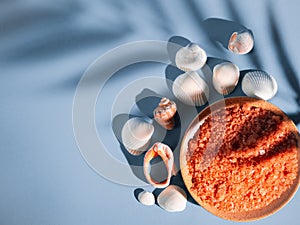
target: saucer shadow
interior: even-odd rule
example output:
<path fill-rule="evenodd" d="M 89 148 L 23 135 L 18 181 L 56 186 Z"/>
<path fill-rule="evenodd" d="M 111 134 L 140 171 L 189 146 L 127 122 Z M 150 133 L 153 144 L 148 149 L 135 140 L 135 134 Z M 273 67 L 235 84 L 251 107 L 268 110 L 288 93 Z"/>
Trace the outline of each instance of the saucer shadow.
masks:
<path fill-rule="evenodd" d="M 233 32 L 249 31 L 253 36 L 253 32 L 242 25 L 236 22 L 218 18 L 208 18 L 202 22 L 202 25 L 209 37 L 212 41 L 221 43 L 224 48 L 227 49 L 229 40 Z"/>

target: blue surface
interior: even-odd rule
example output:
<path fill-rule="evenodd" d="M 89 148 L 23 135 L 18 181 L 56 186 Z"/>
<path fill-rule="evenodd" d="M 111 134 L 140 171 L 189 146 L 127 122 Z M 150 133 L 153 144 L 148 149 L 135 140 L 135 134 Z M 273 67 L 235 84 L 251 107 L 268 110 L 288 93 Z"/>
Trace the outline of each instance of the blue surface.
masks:
<path fill-rule="evenodd" d="M 145 207 L 138 203 L 134 197 L 134 187 L 123 186 L 108 181 L 93 171 L 84 160 L 78 150 L 73 133 L 72 120 L 72 105 L 77 84 L 87 67 L 98 57 L 113 48 L 132 41 L 149 40 L 160 40 L 167 41 L 172 35 L 182 35 L 204 47 L 209 56 L 227 59 L 234 62 L 243 70 L 252 68 L 265 70 L 277 79 L 279 86 L 278 94 L 271 102 L 278 106 L 291 116 L 300 128 L 299 71 L 300 34 L 299 23 L 299 1 L 269 0 L 224 1 L 220 0 L 203 1 L 95 1 L 71 0 L 36 1 L 32 0 L 16 1 L 1 0 L 0 5 L 0 143 L 0 225 L 54 225 L 71 224 L 75 225 L 118 224 L 233 224 L 233 222 L 222 220 L 208 213 L 197 205 L 189 203 L 185 212 L 170 214 L 156 206 Z M 214 17 L 236 21 L 251 29 L 255 37 L 255 52 L 250 56 L 236 56 L 223 49 L 221 45 L 214 45 L 209 39 L 202 25 L 202 21 L 210 17 Z M 249 224 L 299 225 L 300 194 L 299 190 L 290 203 L 276 214 L 261 220 Z M 156 65 L 153 69 L 154 74 L 164 74 L 166 65 Z M 138 71 L 151 74 L 147 68 L 140 67 Z M 133 77 L 130 69 L 122 72 Z M 97 107 L 102 106 L 99 101 Z"/>

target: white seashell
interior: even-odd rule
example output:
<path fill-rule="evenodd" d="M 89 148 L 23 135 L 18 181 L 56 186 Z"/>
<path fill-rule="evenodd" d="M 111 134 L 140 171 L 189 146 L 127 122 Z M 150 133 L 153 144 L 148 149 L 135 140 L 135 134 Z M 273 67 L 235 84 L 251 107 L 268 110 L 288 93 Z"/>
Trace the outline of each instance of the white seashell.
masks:
<path fill-rule="evenodd" d="M 175 124 L 175 120 L 174 117 L 177 111 L 177 108 L 175 102 L 170 100 L 166 98 L 162 98 L 157 108 L 153 111 L 154 118 L 158 123 L 166 129 L 168 130 L 172 130 Z"/>
<path fill-rule="evenodd" d="M 172 212 L 178 212 L 182 211 L 186 208 L 187 200 L 187 196 L 185 192 L 182 188 L 179 187 L 174 185 L 171 185 L 164 190 L 158 195 L 157 202 L 159 206 L 167 211 Z"/>
<path fill-rule="evenodd" d="M 246 54 L 250 52 L 253 48 L 254 44 L 254 41 L 253 36 L 251 32 L 247 30 L 240 32 L 234 32 L 231 36 L 229 40 L 228 49 L 234 53 L 239 54 Z"/>
<path fill-rule="evenodd" d="M 140 118 L 131 118 L 123 126 L 121 135 L 123 144 L 130 154 L 135 155 L 139 155 L 146 151 L 149 146 L 151 138 L 153 134 L 154 130 L 154 126 Z"/>
<path fill-rule="evenodd" d="M 200 106 L 206 103 L 208 99 L 209 93 L 209 88 L 206 82 L 201 78 L 197 72 L 188 72 L 181 75 L 176 78 L 173 84 L 172 90 L 175 97 L 185 104 L 193 106 Z"/>
<path fill-rule="evenodd" d="M 267 100 L 271 99 L 277 93 L 278 87 L 277 83 L 274 77 L 262 71 L 252 71 L 247 73 L 246 74 L 242 81 L 242 89 L 245 94 L 250 97 L 254 97 L 262 99 Z"/>
<path fill-rule="evenodd" d="M 149 206 L 150 206 L 155 204 L 155 198 L 153 194 L 153 193 L 147 191 L 143 191 L 139 193 L 138 198 L 139 202 L 144 205 Z"/>
<path fill-rule="evenodd" d="M 176 66 L 180 69 L 186 72 L 190 71 L 194 71 L 198 70 L 204 66 L 207 60 L 207 56 L 205 51 L 196 44 L 192 43 L 185 47 L 180 48 L 176 54 L 175 59 Z"/>
<path fill-rule="evenodd" d="M 227 95 L 231 93 L 233 91 L 237 84 L 239 79 L 239 68 L 234 64 L 229 62 L 225 62 L 215 66 L 213 70 L 213 80 L 212 78 L 214 88 L 221 94 Z"/>
<path fill-rule="evenodd" d="M 148 182 L 152 185 L 157 188 L 164 188 L 168 186 L 170 182 L 171 178 L 172 175 L 175 174 L 174 162 L 174 158 L 173 153 L 169 146 L 166 145 L 162 143 L 157 142 L 148 150 L 144 157 L 144 174 Z M 150 174 L 150 163 L 152 159 L 153 159 L 157 157 L 161 157 L 166 168 L 167 172 L 167 176 L 165 180 L 163 181 L 157 181 L 152 178 Z"/>

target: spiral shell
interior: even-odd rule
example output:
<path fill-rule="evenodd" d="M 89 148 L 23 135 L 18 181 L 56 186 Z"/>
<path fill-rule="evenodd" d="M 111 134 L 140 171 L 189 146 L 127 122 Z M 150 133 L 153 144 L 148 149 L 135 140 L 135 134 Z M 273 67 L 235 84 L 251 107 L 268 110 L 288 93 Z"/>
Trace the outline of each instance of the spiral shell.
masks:
<path fill-rule="evenodd" d="M 230 37 L 228 45 L 228 49 L 234 53 L 239 54 L 246 54 L 250 52 L 253 49 L 254 45 L 254 41 L 253 36 L 251 32 L 247 30 L 244 31 L 232 33 L 231 37 Z"/>
<path fill-rule="evenodd" d="M 149 146 L 151 138 L 154 132 L 154 126 L 151 124 L 140 118 L 131 118 L 123 126 L 121 135 L 123 144 L 127 150 L 127 151 L 133 155 L 139 155 L 146 151 Z"/>
<path fill-rule="evenodd" d="M 158 195 L 157 200 L 159 206 L 169 212 L 178 212 L 182 211 L 186 208 L 187 200 L 187 196 L 184 190 L 178 186 L 172 185 L 170 185 Z"/>
<path fill-rule="evenodd" d="M 250 97 L 254 97 L 262 99 L 267 100 L 271 99 L 277 93 L 278 87 L 277 83 L 274 77 L 270 75 L 263 71 L 253 71 L 246 73 L 242 81 L 242 89 L 245 94 Z"/>
<path fill-rule="evenodd" d="M 237 84 L 239 79 L 239 68 L 234 64 L 229 62 L 225 62 L 215 66 L 213 70 L 213 85 L 217 92 L 221 94 L 227 95 L 231 93 L 233 91 Z"/>
<path fill-rule="evenodd" d="M 170 100 L 166 98 L 162 98 L 157 108 L 153 111 L 154 118 L 158 123 L 166 129 L 168 130 L 172 130 L 175 124 L 175 120 L 174 117 L 176 113 L 177 110 L 175 102 Z"/>
<path fill-rule="evenodd" d="M 207 102 L 209 94 L 209 88 L 206 82 L 201 78 L 197 72 L 186 72 L 176 78 L 173 84 L 172 90 L 175 97 L 185 104 L 193 106 L 199 106 L 203 105 Z"/>
<path fill-rule="evenodd" d="M 172 175 L 175 174 L 174 163 L 174 158 L 173 153 L 169 146 L 162 143 L 157 142 L 147 151 L 144 157 L 144 174 L 148 182 L 153 186 L 157 188 L 164 188 L 168 186 Z M 157 181 L 152 178 L 150 174 L 150 161 L 157 157 L 161 157 L 166 168 L 167 172 L 167 176 L 165 180 L 161 181 Z"/>
<path fill-rule="evenodd" d="M 176 66 L 180 69 L 186 72 L 191 71 L 195 71 L 203 67 L 205 64 L 207 60 L 207 56 L 205 51 L 196 44 L 192 43 L 185 47 L 180 48 L 176 54 L 175 59 Z"/>

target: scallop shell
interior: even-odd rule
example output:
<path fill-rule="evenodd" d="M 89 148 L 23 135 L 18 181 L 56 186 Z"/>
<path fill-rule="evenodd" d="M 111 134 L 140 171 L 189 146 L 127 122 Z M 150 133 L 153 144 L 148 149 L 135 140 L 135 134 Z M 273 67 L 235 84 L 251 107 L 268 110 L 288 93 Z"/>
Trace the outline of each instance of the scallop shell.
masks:
<path fill-rule="evenodd" d="M 239 79 L 239 68 L 234 64 L 229 62 L 225 62 L 215 66 L 213 70 L 213 85 L 217 92 L 221 94 L 227 95 L 231 93 L 233 91 L 237 84 Z"/>
<path fill-rule="evenodd" d="M 176 113 L 177 109 L 175 102 L 170 100 L 166 98 L 162 98 L 157 108 L 153 111 L 154 118 L 157 122 L 158 123 L 166 129 L 168 130 L 172 130 L 175 124 L 175 120 L 174 117 Z"/>
<path fill-rule="evenodd" d="M 250 52 L 253 49 L 254 45 L 254 41 L 252 33 L 250 31 L 246 30 L 247 31 L 236 32 L 232 33 L 232 34 L 229 40 L 228 49 L 234 53 L 239 54 L 246 54 Z"/>
<path fill-rule="evenodd" d="M 162 208 L 169 212 L 178 212 L 182 211 L 186 208 L 187 200 L 187 196 L 184 190 L 178 186 L 172 185 L 171 185 L 168 187 L 159 194 L 157 200 L 158 205 Z"/>
<path fill-rule="evenodd" d="M 262 99 L 267 100 L 271 99 L 277 92 L 278 88 L 277 83 L 274 77 L 262 71 L 252 71 L 247 73 L 246 74 L 242 81 L 242 89 L 245 94 L 250 97 L 254 97 Z"/>
<path fill-rule="evenodd" d="M 180 69 L 186 72 L 190 71 L 194 71 L 198 70 L 204 66 L 207 60 L 207 56 L 205 51 L 196 44 L 192 43 L 185 47 L 180 48 L 176 54 L 175 59 L 176 66 Z"/>
<path fill-rule="evenodd" d="M 206 82 L 201 78 L 197 72 L 188 72 L 181 75 L 176 78 L 173 84 L 172 90 L 175 97 L 185 104 L 193 106 L 200 106 L 206 103 L 208 99 L 209 93 L 209 88 Z"/>
<path fill-rule="evenodd" d="M 149 146 L 151 138 L 154 132 L 154 126 L 151 124 L 140 118 L 131 118 L 123 126 L 121 135 L 123 144 L 127 150 L 127 151 L 133 155 L 139 155 L 146 151 Z"/>
<path fill-rule="evenodd" d="M 155 203 L 155 198 L 153 194 L 153 193 L 147 191 L 143 191 L 138 194 L 138 199 L 141 204 L 148 206 L 154 205 Z"/>
<path fill-rule="evenodd" d="M 169 146 L 166 145 L 162 143 L 157 142 L 148 150 L 144 157 L 144 174 L 148 182 L 153 186 L 157 188 L 164 188 L 168 186 L 172 175 L 175 174 L 174 159 L 173 153 Z M 167 176 L 165 180 L 163 181 L 157 181 L 152 178 L 150 174 L 150 161 L 157 157 L 161 157 L 166 168 L 167 172 Z"/>

